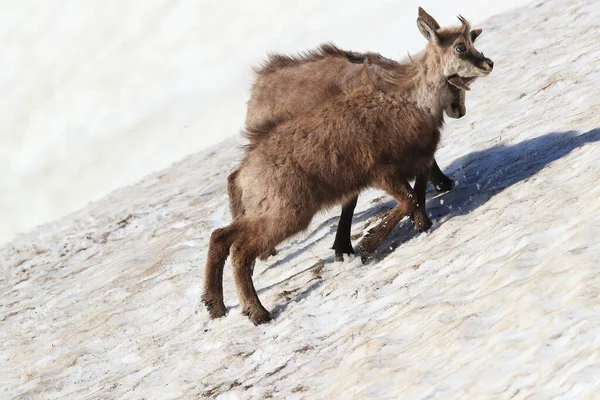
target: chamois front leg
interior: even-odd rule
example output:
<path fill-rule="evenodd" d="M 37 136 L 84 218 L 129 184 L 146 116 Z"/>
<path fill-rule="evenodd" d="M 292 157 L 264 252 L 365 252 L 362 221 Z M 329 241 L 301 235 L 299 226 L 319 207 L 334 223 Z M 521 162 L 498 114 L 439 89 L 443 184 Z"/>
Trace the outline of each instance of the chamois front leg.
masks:
<path fill-rule="evenodd" d="M 395 198 L 398 204 L 384 216 L 382 221 L 376 226 L 370 230 L 361 242 L 359 247 L 362 261 L 364 264 L 367 259 L 386 238 L 387 238 L 394 228 L 404 217 L 413 213 L 417 206 L 416 195 L 413 189 L 406 180 L 395 177 L 388 177 L 377 182 L 373 186 L 386 191 Z"/>
<path fill-rule="evenodd" d="M 417 207 L 414 211 L 411 216 L 414 226 L 414 230 L 418 232 L 423 232 L 429 229 L 432 225 L 432 223 L 426 212 L 426 190 L 429 177 L 429 171 L 428 171 L 416 177 L 414 190 L 416 194 Z"/>
<path fill-rule="evenodd" d="M 353 254 L 355 253 L 351 243 L 351 228 L 353 215 L 357 202 L 358 196 L 354 196 L 348 203 L 344 204 L 342 210 L 338 224 L 336 235 L 332 249 L 335 249 L 335 261 L 343 261 L 343 254 Z"/>
<path fill-rule="evenodd" d="M 431 167 L 430 176 L 429 180 L 430 180 L 433 186 L 437 192 L 441 193 L 449 191 L 454 188 L 454 181 L 443 173 L 437 163 L 435 158 Z"/>

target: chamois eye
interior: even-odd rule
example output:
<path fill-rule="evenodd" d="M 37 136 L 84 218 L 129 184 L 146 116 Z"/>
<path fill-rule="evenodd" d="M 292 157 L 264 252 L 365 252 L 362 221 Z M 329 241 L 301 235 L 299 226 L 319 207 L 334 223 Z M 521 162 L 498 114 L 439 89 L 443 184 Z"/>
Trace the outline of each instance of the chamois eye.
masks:
<path fill-rule="evenodd" d="M 460 44 L 455 47 L 457 48 L 455 48 L 458 53 L 463 53 L 467 51 L 467 47 L 463 44 Z"/>

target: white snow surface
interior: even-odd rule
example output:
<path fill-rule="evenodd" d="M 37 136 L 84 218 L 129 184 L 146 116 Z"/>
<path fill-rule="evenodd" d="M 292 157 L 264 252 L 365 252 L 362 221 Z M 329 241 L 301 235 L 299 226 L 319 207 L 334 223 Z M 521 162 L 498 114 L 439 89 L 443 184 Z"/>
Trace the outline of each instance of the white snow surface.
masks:
<path fill-rule="evenodd" d="M 425 6 L 443 25 L 456 22 L 456 14 L 461 13 L 476 22 L 529 0 L 507 0 L 500 2 L 458 0 L 450 3 L 442 0 L 372 0 L 306 0 L 299 2 L 267 0 L 213 2 L 205 0 L 56 0 L 45 2 L 37 0 L 0 0 L 0 87 L 0 118 L 2 122 L 0 139 L 0 244 L 16 235 L 74 211 L 119 187 L 130 184 L 190 154 L 238 134 L 243 125 L 245 108 L 252 76 L 251 67 L 264 59 L 267 51 L 297 52 L 330 40 L 348 48 L 383 52 L 391 57 L 401 57 L 422 47 L 424 40 L 415 27 L 417 5 Z"/>
<path fill-rule="evenodd" d="M 477 46 L 497 63 L 493 74 L 476 82 L 467 97 L 468 113 L 462 120 L 448 122 L 437 158 L 443 169 L 458 181 L 456 189 L 443 195 L 428 194 L 428 206 L 435 222 L 430 234 L 415 235 L 405 219 L 372 261 L 364 266 L 357 257 L 337 264 L 331 250 L 338 209 L 318 214 L 306 233 L 280 245 L 278 255 L 256 265 L 253 278 L 261 299 L 276 318 L 267 325 L 255 326 L 241 315 L 228 262 L 224 280 L 228 316 L 212 322 L 199 301 L 209 234 L 229 221 L 225 179 L 240 159 L 242 138 L 232 138 L 108 195 L 78 211 L 17 238 L 0 249 L 0 397 L 24 399 L 77 398 L 234 398 L 521 399 L 527 398 L 588 399 L 600 397 L 600 198 L 598 161 L 600 134 L 600 2 L 580 0 L 549 0 L 496 16 L 481 24 L 485 31 Z M 381 192 L 369 191 L 360 197 L 353 229 L 356 243 L 378 212 L 395 204 Z"/>

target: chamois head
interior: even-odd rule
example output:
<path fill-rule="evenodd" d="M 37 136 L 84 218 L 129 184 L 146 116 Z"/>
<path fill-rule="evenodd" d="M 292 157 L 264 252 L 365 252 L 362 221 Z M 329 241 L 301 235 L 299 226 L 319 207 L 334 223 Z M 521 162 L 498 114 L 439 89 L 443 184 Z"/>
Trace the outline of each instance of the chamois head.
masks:
<path fill-rule="evenodd" d="M 473 41 L 481 34 L 482 29 L 471 30 L 470 25 L 466 19 L 461 16 L 457 17 L 463 26 L 454 28 L 440 28 L 436 20 L 419 7 L 419 14 L 417 20 L 417 25 L 421 33 L 431 44 L 427 53 L 433 52 L 437 60 L 441 63 L 443 74 L 450 84 L 467 91 L 469 83 L 466 79 L 489 75 L 493 68 L 493 61 L 486 57 L 474 47 Z"/>

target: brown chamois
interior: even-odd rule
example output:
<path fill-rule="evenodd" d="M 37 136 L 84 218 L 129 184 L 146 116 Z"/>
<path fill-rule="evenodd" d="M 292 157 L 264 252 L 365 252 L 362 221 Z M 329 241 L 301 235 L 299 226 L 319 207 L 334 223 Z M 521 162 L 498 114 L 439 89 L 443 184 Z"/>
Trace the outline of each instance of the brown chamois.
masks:
<path fill-rule="evenodd" d="M 246 119 L 246 126 L 256 126 L 271 120 L 281 120 L 302 114 L 340 90 L 345 91 L 356 89 L 361 85 L 361 65 L 367 61 L 376 88 L 388 94 L 395 95 L 413 102 L 417 93 L 411 92 L 404 93 L 403 80 L 397 78 L 405 71 L 400 63 L 386 58 L 376 53 L 360 53 L 341 50 L 331 44 L 323 44 L 319 48 L 294 57 L 273 53 L 262 67 L 255 69 L 256 79 L 252 86 Z M 454 76 L 449 79 L 442 97 L 445 101 L 444 109 L 450 118 L 460 118 L 466 114 L 465 97 L 465 90 L 469 90 L 468 85 L 474 78 L 464 79 Z M 337 260 L 343 260 L 343 254 L 353 254 L 354 250 L 351 243 L 351 227 L 354 210 L 357 200 L 356 196 L 343 206 L 333 246 Z M 231 213 L 234 219 L 242 212 L 240 206 L 241 191 L 236 181 L 238 171 L 234 171 L 228 178 L 228 189 Z M 444 175 L 434 159 L 430 175 L 430 180 L 436 190 L 443 192 L 452 189 L 453 181 Z M 432 17 L 420 10 L 420 15 L 427 17 L 436 29 L 440 28 Z M 481 33 L 481 29 L 470 31 L 471 41 L 475 40 Z M 414 227 L 420 230 L 429 228 L 431 223 L 427 217 L 423 225 Z M 259 257 L 263 259 L 275 253 L 273 249 Z"/>
<path fill-rule="evenodd" d="M 417 21 L 420 31 L 430 42 L 425 51 L 412 63 L 403 65 L 405 86 L 419 94 L 414 102 L 378 90 L 365 65 L 363 72 L 364 87 L 348 92 L 332 89 L 336 94 L 295 118 L 267 123 L 246 129 L 250 142 L 236 180 L 241 189 L 240 207 L 244 210 L 231 224 L 212 233 L 208 252 L 202 300 L 213 319 L 226 315 L 222 283 L 224 264 L 231 251 L 233 273 L 242 312 L 256 324 L 270 321 L 270 315 L 260 302 L 252 281 L 255 259 L 291 236 L 307 228 L 314 214 L 320 210 L 346 201 L 368 187 L 378 188 L 393 196 L 398 203 L 365 238 L 360 246 L 362 255 L 368 255 L 382 242 L 401 219 L 412 214 L 419 218 L 424 212 L 425 190 L 439 137 L 447 79 L 455 75 L 466 78 L 488 75 L 493 68 L 491 60 L 487 59 L 473 47 L 468 23 L 461 17 L 462 29 L 438 29 L 421 9 Z M 407 181 L 416 177 L 415 190 Z M 413 214 L 419 207 L 423 212 Z"/>

